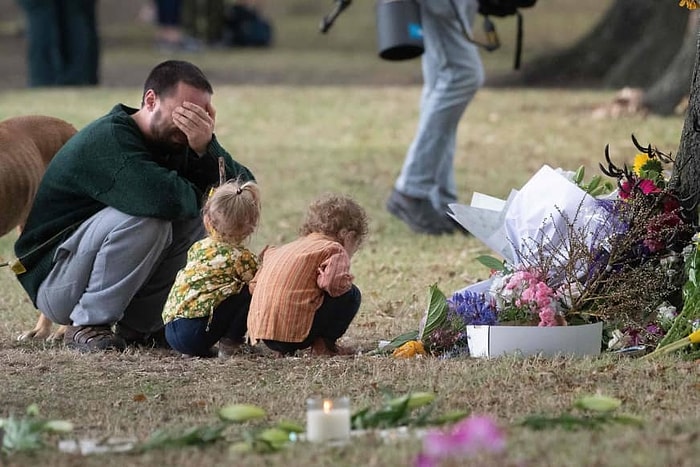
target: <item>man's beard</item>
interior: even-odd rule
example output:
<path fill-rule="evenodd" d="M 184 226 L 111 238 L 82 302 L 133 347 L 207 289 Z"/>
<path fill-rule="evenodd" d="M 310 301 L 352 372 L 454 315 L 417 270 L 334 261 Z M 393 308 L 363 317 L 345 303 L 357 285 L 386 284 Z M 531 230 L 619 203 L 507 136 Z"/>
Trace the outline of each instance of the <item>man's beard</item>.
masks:
<path fill-rule="evenodd" d="M 174 152 L 178 153 L 184 151 L 187 146 L 186 138 L 184 138 L 184 142 L 178 142 L 172 137 L 175 135 L 185 135 L 179 129 L 175 128 L 167 132 L 161 131 L 162 126 L 158 124 L 162 121 L 161 111 L 159 109 L 154 116 L 154 118 L 150 126 L 150 132 L 152 136 L 150 142 L 151 145 L 163 152 Z"/>

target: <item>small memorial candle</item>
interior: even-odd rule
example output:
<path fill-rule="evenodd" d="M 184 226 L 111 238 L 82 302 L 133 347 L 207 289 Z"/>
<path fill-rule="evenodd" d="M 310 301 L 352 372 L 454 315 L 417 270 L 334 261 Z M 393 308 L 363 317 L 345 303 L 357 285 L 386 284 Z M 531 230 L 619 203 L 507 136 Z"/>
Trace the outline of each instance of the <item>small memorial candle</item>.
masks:
<path fill-rule="evenodd" d="M 351 415 L 348 397 L 340 397 L 338 398 L 309 398 L 307 401 L 307 430 L 306 437 L 309 442 L 320 442 L 343 443 L 348 441 L 350 436 L 350 423 Z"/>

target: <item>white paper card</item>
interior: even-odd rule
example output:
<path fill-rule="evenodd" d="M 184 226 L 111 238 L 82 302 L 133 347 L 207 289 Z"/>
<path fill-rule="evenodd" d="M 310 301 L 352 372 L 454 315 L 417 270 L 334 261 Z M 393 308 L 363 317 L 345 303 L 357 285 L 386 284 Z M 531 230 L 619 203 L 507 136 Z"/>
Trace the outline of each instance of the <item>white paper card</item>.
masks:
<path fill-rule="evenodd" d="M 530 326 L 467 326 L 467 337 L 470 355 L 474 357 L 494 357 L 513 354 L 524 356 L 534 355 L 553 356 L 557 355 L 596 356 L 600 354 L 602 338 L 602 322 L 584 325 L 544 327 Z"/>

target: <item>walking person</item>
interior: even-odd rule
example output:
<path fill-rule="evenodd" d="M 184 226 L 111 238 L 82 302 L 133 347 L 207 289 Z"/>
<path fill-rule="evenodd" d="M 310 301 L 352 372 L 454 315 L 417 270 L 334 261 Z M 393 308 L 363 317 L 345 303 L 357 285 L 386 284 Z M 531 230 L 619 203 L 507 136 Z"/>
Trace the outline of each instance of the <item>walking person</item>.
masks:
<path fill-rule="evenodd" d="M 468 41 L 462 28 L 470 28 L 478 9 L 478 0 L 424 0 L 420 2 L 422 28 L 425 50 L 422 59 L 423 86 L 420 105 L 420 114 L 417 131 L 407 153 L 402 167 L 386 206 L 390 213 L 404 222 L 416 233 L 434 235 L 453 233 L 456 229 L 455 223 L 446 215 L 448 205 L 457 202 L 457 193 L 454 166 L 457 128 L 464 111 L 484 81 L 483 67 L 477 47 Z"/>

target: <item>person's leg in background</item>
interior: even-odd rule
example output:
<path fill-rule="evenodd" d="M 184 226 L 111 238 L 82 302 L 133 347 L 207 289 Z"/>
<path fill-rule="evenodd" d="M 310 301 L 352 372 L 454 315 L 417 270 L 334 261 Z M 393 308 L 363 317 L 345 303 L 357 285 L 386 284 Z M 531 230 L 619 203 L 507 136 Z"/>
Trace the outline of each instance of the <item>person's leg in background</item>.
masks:
<path fill-rule="evenodd" d="M 453 15 L 438 22 L 435 26 L 440 28 L 444 53 L 448 60 L 455 64 L 451 67 L 454 72 L 440 100 L 448 108 L 453 104 L 453 112 L 446 111 L 448 121 L 450 138 L 445 142 L 445 152 L 437 168 L 436 175 L 437 187 L 431 194 L 431 200 L 435 209 L 444 214 L 447 210 L 448 205 L 457 202 L 457 194 L 454 165 L 454 156 L 456 149 L 456 137 L 459 122 L 466 108 L 484 81 L 484 71 L 477 46 L 470 44 L 465 44 L 465 38 L 458 19 Z M 465 28 L 471 32 L 471 26 L 478 10 L 478 5 L 477 1 L 461 0 L 452 0 L 462 16 L 461 21 Z"/>
<path fill-rule="evenodd" d="M 445 213 L 446 205 L 457 200 L 454 170 L 454 157 L 457 127 L 466 107 L 483 83 L 483 69 L 477 48 L 463 37 L 461 21 L 469 29 L 471 20 L 476 13 L 477 3 L 471 0 L 433 0 L 421 3 L 421 18 L 425 49 L 422 59 L 424 83 L 421 99 L 420 115 L 417 132 L 410 146 L 401 171 L 387 205 L 388 211 L 405 221 L 415 232 L 431 234 L 451 233 L 456 229 Z"/>
<path fill-rule="evenodd" d="M 157 23 L 156 42 L 157 47 L 163 51 L 167 52 L 178 51 L 195 52 L 201 50 L 202 47 L 199 41 L 185 34 L 183 30 L 182 12 L 183 0 L 156 0 L 156 19 Z"/>
<path fill-rule="evenodd" d="M 58 12 L 60 18 L 61 52 L 63 66 L 57 80 L 60 85 L 97 85 L 99 80 L 99 56 L 100 46 L 97 28 L 96 8 L 97 0 L 57 0 Z"/>
<path fill-rule="evenodd" d="M 52 86 L 57 84 L 56 78 L 59 74 L 61 61 L 60 46 L 60 39 L 57 10 L 54 2 L 45 0 L 17 0 L 25 14 L 27 46 L 27 57 L 28 85 L 31 87 Z"/>

